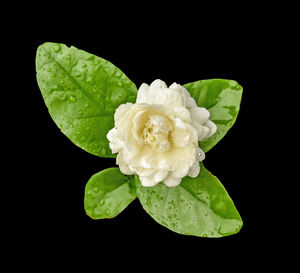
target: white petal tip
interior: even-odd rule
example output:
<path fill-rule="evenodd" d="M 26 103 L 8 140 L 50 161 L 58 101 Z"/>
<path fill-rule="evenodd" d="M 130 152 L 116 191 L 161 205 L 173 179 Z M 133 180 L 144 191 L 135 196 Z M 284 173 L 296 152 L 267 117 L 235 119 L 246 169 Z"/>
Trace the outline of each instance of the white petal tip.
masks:
<path fill-rule="evenodd" d="M 152 177 L 141 177 L 140 175 L 140 180 L 142 185 L 145 187 L 150 187 L 155 186 L 158 182 L 153 179 L 150 178 Z"/>
<path fill-rule="evenodd" d="M 175 187 L 180 184 L 182 178 L 166 177 L 168 178 L 165 178 L 163 182 L 166 186 L 171 187 Z"/>

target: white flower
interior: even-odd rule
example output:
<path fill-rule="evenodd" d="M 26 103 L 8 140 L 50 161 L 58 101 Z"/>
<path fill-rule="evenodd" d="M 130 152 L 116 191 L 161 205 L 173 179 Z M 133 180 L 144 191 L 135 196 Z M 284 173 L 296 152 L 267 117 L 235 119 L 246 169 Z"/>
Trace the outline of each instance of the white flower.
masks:
<path fill-rule="evenodd" d="M 215 133 L 217 129 L 216 125 L 209 120 L 210 114 L 208 110 L 202 107 L 197 107 L 196 102 L 185 88 L 178 84 L 174 83 L 168 88 L 164 81 L 156 80 L 149 86 L 146 84 L 142 84 L 138 91 L 136 104 L 129 103 L 123 104 L 118 107 L 114 115 L 115 127 L 108 132 L 107 137 L 110 142 L 110 147 L 113 153 L 118 153 L 116 162 L 119 166 L 122 173 L 129 175 L 138 174 L 143 186 L 153 186 L 162 181 L 166 185 L 172 187 L 177 186 L 185 176 L 196 177 L 199 173 L 200 169 L 199 162 L 205 159 L 205 153 L 198 146 L 198 141 L 202 141 Z"/>

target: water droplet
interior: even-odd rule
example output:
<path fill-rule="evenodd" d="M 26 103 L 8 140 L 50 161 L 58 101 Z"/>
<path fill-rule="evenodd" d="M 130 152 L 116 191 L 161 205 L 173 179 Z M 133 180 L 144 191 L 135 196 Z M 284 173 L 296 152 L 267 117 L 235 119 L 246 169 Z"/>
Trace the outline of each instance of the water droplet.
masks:
<path fill-rule="evenodd" d="M 91 150 L 95 152 L 98 150 L 99 146 L 99 144 L 97 143 L 91 143 L 90 146 Z"/>
<path fill-rule="evenodd" d="M 51 77 L 55 77 L 56 75 L 56 73 L 51 73 L 50 75 Z"/>
<path fill-rule="evenodd" d="M 57 44 L 59 45 L 55 45 L 54 50 L 56 53 L 60 52 L 61 50 L 61 45 Z"/>
<path fill-rule="evenodd" d="M 76 97 L 71 95 L 69 98 L 71 102 L 75 102 L 76 101 Z"/>
<path fill-rule="evenodd" d="M 88 83 L 92 85 L 96 84 L 95 83 L 95 81 L 93 77 L 88 77 L 86 81 Z"/>
<path fill-rule="evenodd" d="M 105 154 L 106 152 L 106 148 L 104 146 L 101 150 L 101 154 Z"/>
<path fill-rule="evenodd" d="M 84 106 L 86 108 L 89 106 L 87 102 Z"/>
<path fill-rule="evenodd" d="M 174 229 L 175 226 L 175 223 L 171 223 L 171 225 Z"/>
<path fill-rule="evenodd" d="M 86 130 L 90 130 L 90 127 L 86 127 Z"/>
<path fill-rule="evenodd" d="M 109 215 L 109 211 L 107 210 L 105 211 L 106 215 Z"/>
<path fill-rule="evenodd" d="M 67 94 L 65 93 L 61 93 L 57 95 L 57 99 L 60 99 L 58 100 L 63 101 L 67 99 Z"/>
<path fill-rule="evenodd" d="M 51 72 L 51 68 L 49 68 L 48 67 L 47 72 Z"/>
<path fill-rule="evenodd" d="M 84 63 L 82 63 L 81 66 L 81 68 L 84 68 L 88 66 Z"/>
<path fill-rule="evenodd" d="M 86 60 L 93 61 L 95 57 L 96 56 L 90 55 L 92 56 L 88 56 L 86 59 Z"/>
<path fill-rule="evenodd" d="M 105 201 L 103 198 L 100 202 L 101 207 L 103 204 L 104 206 Z"/>
<path fill-rule="evenodd" d="M 83 112 L 84 111 L 80 110 L 77 112 L 81 115 Z"/>
<path fill-rule="evenodd" d="M 122 87 L 123 85 L 123 83 L 122 82 L 118 82 L 118 85 Z"/>
<path fill-rule="evenodd" d="M 229 84 L 231 87 L 236 87 L 237 86 L 237 82 L 233 80 L 231 80 L 230 79 Z"/>
<path fill-rule="evenodd" d="M 118 69 L 115 73 L 116 78 L 117 77 L 120 77 L 121 75 L 121 73 Z"/>
<path fill-rule="evenodd" d="M 75 102 L 76 101 L 76 97 L 72 96 L 69 96 L 70 103 L 71 102 Z"/>
<path fill-rule="evenodd" d="M 97 192 L 98 191 L 98 187 L 94 187 L 94 192 Z"/>
<path fill-rule="evenodd" d="M 69 60 L 71 59 L 71 55 L 69 54 L 67 54 L 66 59 Z"/>

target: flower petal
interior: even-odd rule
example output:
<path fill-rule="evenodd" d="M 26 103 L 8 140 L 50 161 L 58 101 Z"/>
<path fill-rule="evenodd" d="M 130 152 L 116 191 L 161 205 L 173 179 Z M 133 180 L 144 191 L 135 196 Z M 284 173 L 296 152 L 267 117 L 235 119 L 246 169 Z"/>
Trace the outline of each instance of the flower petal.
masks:
<path fill-rule="evenodd" d="M 197 161 L 201 162 L 202 161 L 205 159 L 205 154 L 203 150 L 199 147 L 197 147 L 196 150 L 196 157 Z"/>
<path fill-rule="evenodd" d="M 190 168 L 190 166 L 186 164 L 183 166 L 182 167 L 182 168 L 174 170 L 175 171 L 170 172 L 170 175 L 175 178 L 182 178 L 186 176 L 187 175 Z"/>
<path fill-rule="evenodd" d="M 210 116 L 210 112 L 206 109 L 202 107 L 193 107 L 189 109 L 191 114 L 192 120 L 197 122 L 201 124 L 201 125 L 208 121 L 208 120 Z"/>
<path fill-rule="evenodd" d="M 127 164 L 125 163 L 121 154 L 120 152 L 117 156 L 116 162 L 119 166 L 121 172 L 127 175 L 131 175 L 135 174 L 135 172 L 131 170 Z"/>
<path fill-rule="evenodd" d="M 150 86 L 148 92 L 148 98 L 147 103 L 150 104 L 160 104 L 171 107 L 184 106 L 185 106 L 181 95 L 178 91 L 171 89 L 167 88 L 166 84 L 163 81 L 159 80 L 155 80 Z"/>
<path fill-rule="evenodd" d="M 157 170 L 152 168 L 148 168 L 138 167 L 137 168 L 133 168 L 138 175 L 141 176 L 145 177 L 148 176 L 152 176 L 156 174 L 157 172 Z"/>
<path fill-rule="evenodd" d="M 173 115 L 174 113 L 175 117 L 177 117 L 181 119 L 185 122 L 190 123 L 192 122 L 190 111 L 188 110 L 184 107 L 180 106 L 181 107 L 177 107 L 173 108 Z"/>
<path fill-rule="evenodd" d="M 155 186 L 158 182 L 159 184 L 159 181 L 155 181 L 152 179 L 151 178 L 153 177 L 147 177 L 149 176 L 143 177 L 141 176 L 139 177 L 142 185 L 146 187 L 150 187 Z"/>
<path fill-rule="evenodd" d="M 116 127 L 117 127 L 117 125 L 120 121 L 120 119 L 124 118 L 133 105 L 132 103 L 127 103 L 125 104 L 121 104 L 116 110 L 114 115 L 114 119 Z"/>
<path fill-rule="evenodd" d="M 197 130 L 198 136 L 198 141 L 201 141 L 206 138 L 207 135 L 209 131 L 209 129 L 205 126 L 200 125 L 198 122 L 193 121 L 192 124 L 193 127 Z"/>
<path fill-rule="evenodd" d="M 192 126 L 188 124 L 186 124 L 188 131 L 189 129 L 190 138 L 191 142 L 197 145 L 198 145 L 198 134 L 196 129 Z"/>
<path fill-rule="evenodd" d="M 144 83 L 140 86 L 140 87 L 138 91 L 137 96 L 136 103 L 147 103 L 148 99 L 148 95 L 149 85 L 148 85 Z"/>
<path fill-rule="evenodd" d="M 160 182 L 164 180 L 167 176 L 169 172 L 166 170 L 159 170 L 153 177 L 154 181 Z"/>
<path fill-rule="evenodd" d="M 188 108 L 197 107 L 197 105 L 195 101 L 192 97 L 187 97 L 186 102 L 186 107 Z"/>
<path fill-rule="evenodd" d="M 209 120 L 203 125 L 209 129 L 209 131 L 206 136 L 207 139 L 209 137 L 216 133 L 217 129 L 217 127 L 215 123 L 210 120 Z"/>
<path fill-rule="evenodd" d="M 149 91 L 150 92 L 154 92 L 152 91 L 156 92 L 157 90 L 167 88 L 167 86 L 165 82 L 159 79 L 158 79 L 154 81 L 150 84 Z"/>
<path fill-rule="evenodd" d="M 164 184 L 169 187 L 174 187 L 180 184 L 181 180 L 181 178 L 176 178 L 169 176 L 167 177 L 163 180 L 163 182 Z"/>
<path fill-rule="evenodd" d="M 177 147 L 182 147 L 186 146 L 189 141 L 190 137 L 189 131 L 186 126 L 186 125 L 180 118 L 176 118 L 174 122 L 174 129 L 172 135 L 172 141 L 174 146 Z"/>
<path fill-rule="evenodd" d="M 119 140 L 118 135 L 118 131 L 115 127 L 108 132 L 107 137 L 109 141 L 109 146 L 111 149 L 113 154 L 114 153 L 119 153 L 123 146 L 123 142 Z"/>
<path fill-rule="evenodd" d="M 196 161 L 192 166 L 189 171 L 187 175 L 194 178 L 195 177 L 197 177 L 200 171 L 200 167 L 199 162 Z"/>
<path fill-rule="evenodd" d="M 149 111 L 145 110 L 137 112 L 133 119 L 133 124 L 132 133 L 136 141 L 140 144 L 142 141 L 140 137 L 147 121 L 149 117 Z"/>

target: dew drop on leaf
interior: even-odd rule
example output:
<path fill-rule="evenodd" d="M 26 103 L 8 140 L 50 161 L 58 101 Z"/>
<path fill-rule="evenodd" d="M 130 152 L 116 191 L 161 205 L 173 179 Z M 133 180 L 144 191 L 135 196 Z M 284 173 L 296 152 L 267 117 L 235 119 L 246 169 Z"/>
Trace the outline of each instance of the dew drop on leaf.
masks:
<path fill-rule="evenodd" d="M 63 101 L 67 99 L 67 94 L 65 93 L 61 93 L 57 95 L 57 99 L 61 101 Z"/>
<path fill-rule="evenodd" d="M 237 86 L 237 82 L 233 80 L 230 80 L 229 83 L 230 87 L 236 87 Z"/>
<path fill-rule="evenodd" d="M 121 73 L 118 69 L 115 74 L 116 77 L 120 77 L 121 75 Z"/>
<path fill-rule="evenodd" d="M 90 147 L 93 152 L 96 152 L 98 150 L 99 146 L 99 144 L 97 143 L 92 143 L 91 142 Z"/>
<path fill-rule="evenodd" d="M 69 97 L 69 98 L 71 102 L 75 102 L 76 101 L 76 97 L 72 95 Z"/>
<path fill-rule="evenodd" d="M 55 52 L 57 53 L 61 51 L 61 45 L 57 44 L 59 45 L 55 45 L 54 49 L 54 53 Z"/>
<path fill-rule="evenodd" d="M 88 77 L 86 80 L 86 82 L 92 85 L 96 84 L 95 83 L 95 81 L 93 77 Z"/>

